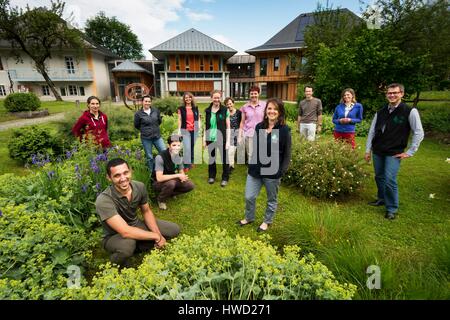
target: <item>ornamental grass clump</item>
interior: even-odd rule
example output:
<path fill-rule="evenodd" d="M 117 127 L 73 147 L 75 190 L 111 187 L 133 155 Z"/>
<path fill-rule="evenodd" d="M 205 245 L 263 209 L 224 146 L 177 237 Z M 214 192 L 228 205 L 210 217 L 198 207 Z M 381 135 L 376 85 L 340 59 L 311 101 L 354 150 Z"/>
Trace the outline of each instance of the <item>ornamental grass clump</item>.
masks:
<path fill-rule="evenodd" d="M 108 264 L 94 278 L 91 286 L 67 291 L 65 299 L 147 299 L 151 300 L 194 299 L 256 300 L 267 299 L 293 300 L 306 299 L 352 299 L 356 289 L 355 285 L 338 282 L 332 273 L 311 254 L 304 256 L 300 255 L 300 248 L 296 246 L 286 246 L 281 254 L 269 242 L 268 237 L 256 241 L 238 236 L 230 236 L 226 231 L 217 228 L 202 231 L 196 236 L 184 235 L 173 240 L 164 251 L 154 250 L 145 257 L 142 264 L 136 269 L 124 269 L 120 271 L 115 267 Z"/>
<path fill-rule="evenodd" d="M 308 142 L 302 139 L 301 141 L 295 140 L 292 147 L 292 156 L 290 165 L 286 175 L 284 176 L 283 181 L 296 187 L 304 194 L 321 198 L 331 198 L 354 193 L 362 186 L 363 182 L 367 175 L 363 168 L 363 160 L 356 150 L 353 150 L 349 144 L 332 140 L 316 142 Z"/>

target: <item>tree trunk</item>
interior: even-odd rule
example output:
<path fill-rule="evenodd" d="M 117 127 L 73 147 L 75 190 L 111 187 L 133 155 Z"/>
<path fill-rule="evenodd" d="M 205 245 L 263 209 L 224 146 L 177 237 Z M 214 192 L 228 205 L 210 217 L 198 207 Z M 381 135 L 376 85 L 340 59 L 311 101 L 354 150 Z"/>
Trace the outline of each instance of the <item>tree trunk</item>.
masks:
<path fill-rule="evenodd" d="M 60 95 L 56 89 L 55 85 L 51 79 L 50 78 L 45 68 L 46 67 L 37 67 L 38 72 L 43 76 L 50 89 L 54 95 L 57 102 L 58 101 L 63 101 L 62 97 Z"/>
<path fill-rule="evenodd" d="M 420 100 L 419 98 L 420 96 L 420 92 L 418 92 L 417 91 L 416 96 L 413 101 L 413 107 L 416 108 Z"/>

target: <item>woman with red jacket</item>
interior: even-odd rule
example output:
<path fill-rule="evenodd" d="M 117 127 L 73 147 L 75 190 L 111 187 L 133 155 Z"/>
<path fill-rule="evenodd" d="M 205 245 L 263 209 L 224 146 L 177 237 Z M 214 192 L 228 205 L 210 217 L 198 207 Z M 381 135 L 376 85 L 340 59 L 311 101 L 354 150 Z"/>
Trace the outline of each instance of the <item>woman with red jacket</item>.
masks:
<path fill-rule="evenodd" d="M 111 147 L 111 144 L 108 135 L 107 131 L 108 125 L 108 120 L 106 115 L 99 110 L 101 105 L 100 99 L 94 96 L 92 96 L 87 99 L 88 110 L 85 111 L 77 121 L 73 127 L 72 132 L 75 136 L 80 138 L 80 142 L 83 138 L 86 139 L 92 139 L 93 142 L 99 144 L 104 149 Z"/>

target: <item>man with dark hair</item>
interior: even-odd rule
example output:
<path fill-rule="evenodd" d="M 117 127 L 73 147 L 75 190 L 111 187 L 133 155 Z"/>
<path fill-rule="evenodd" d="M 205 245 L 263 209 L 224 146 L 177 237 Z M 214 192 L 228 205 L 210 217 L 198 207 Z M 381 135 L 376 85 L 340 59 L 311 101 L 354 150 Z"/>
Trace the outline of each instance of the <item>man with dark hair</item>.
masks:
<path fill-rule="evenodd" d="M 161 248 L 166 244 L 166 239 L 170 239 L 175 237 L 179 234 L 180 230 L 179 226 L 174 223 L 156 219 L 149 206 L 148 201 L 148 194 L 145 185 L 140 182 L 132 180 L 132 171 L 127 162 L 123 159 L 117 158 L 109 161 L 107 165 L 107 178 L 112 184 L 107 188 L 98 196 L 95 204 L 97 213 L 101 219 L 104 231 L 103 247 L 110 253 L 110 261 L 122 267 L 128 266 L 128 260 L 134 253 L 137 248 L 140 252 L 150 250 L 152 247 Z M 136 212 L 139 207 L 144 218 L 144 221 L 138 220 Z"/>
<path fill-rule="evenodd" d="M 394 220 L 398 210 L 399 204 L 397 177 L 401 161 L 413 156 L 418 149 L 420 144 L 424 137 L 424 134 L 419 114 L 417 108 L 409 108 L 402 100 L 404 93 L 404 86 L 397 83 L 393 83 L 387 87 L 387 91 L 386 96 L 389 103 L 375 114 L 367 139 L 365 160 L 370 163 L 371 151 L 373 151 L 373 162 L 375 173 L 375 179 L 378 190 L 377 200 L 369 203 L 370 205 L 377 206 L 385 205 L 386 209 L 386 213 L 385 217 L 390 220 Z M 411 130 L 413 134 L 410 148 L 405 152 Z"/>
<path fill-rule="evenodd" d="M 304 92 L 305 98 L 299 103 L 298 110 L 298 126 L 300 135 L 305 137 L 309 141 L 314 141 L 316 134 L 321 132 L 322 122 L 322 103 L 320 99 L 313 97 L 313 88 L 310 86 L 305 86 Z"/>
<path fill-rule="evenodd" d="M 183 160 L 180 154 L 182 144 L 182 136 L 178 135 L 171 135 L 167 141 L 169 148 L 159 154 L 155 159 L 155 169 L 152 177 L 154 182 L 153 185 L 155 191 L 160 192 L 157 198 L 159 207 L 162 210 L 166 210 L 167 206 L 166 201 L 171 197 L 192 191 L 195 187 L 193 183 L 185 173 L 183 170 Z"/>
<path fill-rule="evenodd" d="M 248 161 L 252 158 L 253 142 L 253 137 L 255 133 L 255 128 L 257 124 L 263 121 L 266 104 L 265 102 L 259 100 L 260 90 L 259 86 L 252 86 L 249 91 L 250 101 L 246 104 L 240 109 L 241 113 L 241 121 L 238 139 L 238 145 L 244 143 L 244 147 L 246 152 Z"/>

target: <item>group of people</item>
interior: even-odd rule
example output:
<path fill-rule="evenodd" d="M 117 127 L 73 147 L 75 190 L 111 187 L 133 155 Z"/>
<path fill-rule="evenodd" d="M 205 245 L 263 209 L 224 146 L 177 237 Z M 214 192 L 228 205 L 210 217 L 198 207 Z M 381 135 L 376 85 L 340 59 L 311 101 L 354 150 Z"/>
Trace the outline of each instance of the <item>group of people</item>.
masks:
<path fill-rule="evenodd" d="M 351 88 L 347 88 L 342 91 L 340 103 L 336 107 L 332 119 L 335 128 L 333 133 L 335 140 L 342 140 L 348 142 L 354 150 L 356 148 L 355 135 L 355 128 L 356 124 L 361 122 L 363 118 L 363 106 L 356 101 L 355 91 Z M 297 121 L 300 135 L 310 141 L 314 141 L 316 137 L 316 133 L 321 133 L 323 120 L 322 115 L 322 104 L 321 100 L 313 96 L 313 88 L 310 86 L 306 86 L 304 90 L 305 99 L 302 100 L 299 104 Z"/>
<path fill-rule="evenodd" d="M 236 151 L 240 146 L 244 151 L 242 160 L 248 165 L 245 192 L 245 216 L 236 223 L 242 227 L 255 222 L 256 199 L 264 185 L 267 195 L 267 204 L 263 222 L 256 228 L 257 232 L 265 232 L 273 222 L 278 203 L 278 193 L 281 179 L 287 170 L 291 159 L 291 131 L 287 124 L 284 102 L 274 97 L 264 102 L 259 99 L 260 87 L 251 87 L 250 92 L 250 101 L 239 110 L 235 109 L 233 98 L 225 98 L 223 105 L 221 91 L 212 92 L 210 105 L 206 108 L 202 144 L 209 152 L 208 183 L 213 184 L 217 176 L 216 157 L 219 152 L 222 160 L 222 188 L 227 185 L 238 155 Z M 111 261 L 125 267 L 128 259 L 137 251 L 163 247 L 167 240 L 179 235 L 180 227 L 173 223 L 156 219 L 148 204 L 148 196 L 143 184 L 132 179 L 132 170 L 123 159 L 113 159 L 107 163 L 107 178 L 112 184 L 97 197 L 96 209 L 104 228 L 104 247 L 111 255 Z M 134 126 L 141 132 L 141 139 L 153 180 L 153 187 L 158 193 L 158 207 L 163 210 L 167 209 L 166 201 L 170 198 L 193 190 L 195 186 L 186 174 L 195 167 L 194 147 L 202 127 L 202 117 L 191 93 L 184 93 L 183 104 L 178 110 L 178 134 L 169 136 L 166 147 L 160 133 L 161 115 L 158 109 L 151 106 L 151 97 L 142 97 L 142 109 L 135 113 Z M 418 111 L 401 102 L 405 91 L 403 85 L 395 83 L 388 86 L 386 95 L 388 103 L 374 116 L 367 141 L 365 159 L 369 162 L 373 158 L 376 182 L 378 189 L 377 199 L 369 204 L 376 206 L 386 206 L 386 219 L 395 219 L 398 209 L 398 198 L 397 175 L 401 160 L 412 156 L 417 150 L 424 135 Z M 335 139 L 343 139 L 355 147 L 355 125 L 362 121 L 363 107 L 356 99 L 354 90 L 349 88 L 342 92 L 342 100 L 335 110 L 333 117 Z M 99 111 L 100 99 L 91 96 L 88 100 L 88 108 L 73 127 L 73 133 L 77 136 L 93 136 L 95 141 L 104 148 L 111 146 L 107 134 L 107 116 Z M 300 134 L 310 141 L 314 141 L 316 132 L 321 133 L 322 117 L 322 102 L 313 96 L 313 87 L 305 87 L 305 100 L 299 102 L 298 123 Z M 413 134 L 411 147 L 405 152 L 411 130 Z M 145 221 L 138 220 L 136 212 L 140 208 Z M 153 144 L 159 153 L 153 161 L 152 153 Z"/>

